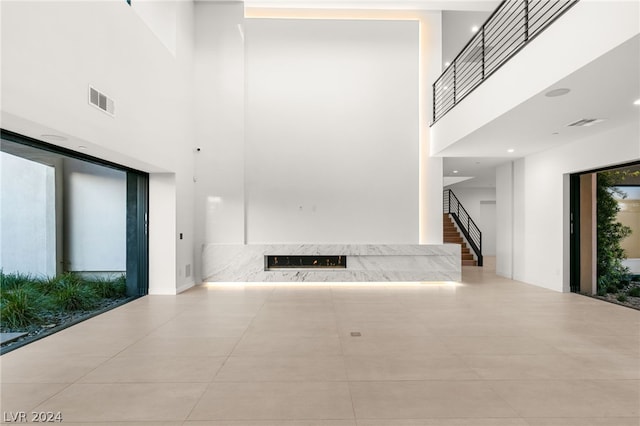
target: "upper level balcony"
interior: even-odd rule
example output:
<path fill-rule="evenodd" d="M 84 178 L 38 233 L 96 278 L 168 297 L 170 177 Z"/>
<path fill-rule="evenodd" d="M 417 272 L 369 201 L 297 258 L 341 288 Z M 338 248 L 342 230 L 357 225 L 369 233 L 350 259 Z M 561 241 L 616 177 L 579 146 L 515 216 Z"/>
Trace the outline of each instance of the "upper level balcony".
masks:
<path fill-rule="evenodd" d="M 579 0 L 558 0 L 554 1 L 538 0 L 509 1 L 503 0 L 473 37 L 433 84 L 433 123 L 439 120 L 496 71 L 507 61 L 570 8 Z"/>
<path fill-rule="evenodd" d="M 637 111 L 630 107 L 638 82 L 638 55 L 640 43 L 640 3 L 635 1 L 555 0 L 504 1 L 456 58 L 433 84 L 433 115 L 430 130 L 430 155 L 442 157 L 514 157 L 506 152 L 512 147 L 520 158 L 585 136 L 579 127 L 566 127 L 582 119 L 606 119 L 596 127 L 599 132 L 621 125 L 622 120 L 633 120 Z M 571 88 L 569 96 L 551 97 L 558 88 Z"/>

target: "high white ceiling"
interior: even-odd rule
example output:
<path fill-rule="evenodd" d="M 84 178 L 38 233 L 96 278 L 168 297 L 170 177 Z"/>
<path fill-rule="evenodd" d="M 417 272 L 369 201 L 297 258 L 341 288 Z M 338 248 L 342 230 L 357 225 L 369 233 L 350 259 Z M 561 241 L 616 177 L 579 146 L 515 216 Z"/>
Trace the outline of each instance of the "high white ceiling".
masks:
<path fill-rule="evenodd" d="M 453 10 L 476 11 L 493 11 L 501 1 L 489 0 L 442 0 L 438 1 L 434 0 L 244 0 L 245 7 L 256 8 L 329 9 L 396 10 Z M 229 0 L 195 0 L 198 1 L 223 2 Z"/>
<path fill-rule="evenodd" d="M 486 160 L 494 168 L 498 164 L 572 142 L 634 122 L 640 125 L 640 107 L 632 103 L 640 98 L 640 36 L 637 36 L 559 81 L 495 120 L 472 133 L 442 152 L 444 158 L 444 176 L 478 176 L 483 180 L 494 171 L 478 168 L 477 162 Z M 587 127 L 567 127 L 579 119 L 603 119 L 603 122 Z M 571 90 L 567 95 L 547 98 L 546 93 L 556 88 L 567 88 Z M 474 186 L 473 180 L 468 180 L 459 185 Z M 506 149 L 514 149 L 513 154 L 508 154 Z"/>

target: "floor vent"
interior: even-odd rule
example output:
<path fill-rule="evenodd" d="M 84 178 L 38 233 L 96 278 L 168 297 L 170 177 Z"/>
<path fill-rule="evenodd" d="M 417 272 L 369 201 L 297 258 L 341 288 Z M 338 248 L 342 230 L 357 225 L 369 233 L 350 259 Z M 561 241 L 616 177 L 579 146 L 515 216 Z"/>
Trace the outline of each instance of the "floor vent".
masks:
<path fill-rule="evenodd" d="M 89 103 L 94 106 L 106 113 L 112 116 L 116 115 L 115 114 L 115 105 L 114 100 L 90 86 L 89 87 Z"/>

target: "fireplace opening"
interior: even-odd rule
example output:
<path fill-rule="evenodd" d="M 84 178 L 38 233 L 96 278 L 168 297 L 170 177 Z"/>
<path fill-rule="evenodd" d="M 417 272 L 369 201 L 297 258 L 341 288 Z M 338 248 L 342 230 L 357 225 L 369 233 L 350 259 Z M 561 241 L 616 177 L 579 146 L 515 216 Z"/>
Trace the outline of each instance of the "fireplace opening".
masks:
<path fill-rule="evenodd" d="M 303 255 L 270 255 L 265 257 L 265 270 L 294 269 L 346 269 L 346 256 Z"/>

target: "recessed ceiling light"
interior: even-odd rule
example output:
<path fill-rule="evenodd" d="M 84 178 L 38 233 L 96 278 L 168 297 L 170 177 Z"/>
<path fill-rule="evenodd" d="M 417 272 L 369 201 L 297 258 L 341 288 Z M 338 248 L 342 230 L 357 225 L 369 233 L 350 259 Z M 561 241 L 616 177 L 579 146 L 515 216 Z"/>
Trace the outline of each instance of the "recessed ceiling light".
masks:
<path fill-rule="evenodd" d="M 450 62 L 445 62 L 444 66 L 445 64 L 445 68 L 446 67 L 450 66 Z"/>
<path fill-rule="evenodd" d="M 569 93 L 570 91 L 570 89 L 566 88 L 559 88 L 550 91 L 546 93 L 545 94 L 546 97 L 557 97 L 565 95 Z"/>
<path fill-rule="evenodd" d="M 634 104 L 635 105 L 640 105 L 640 99 L 639 99 L 635 101 Z"/>
<path fill-rule="evenodd" d="M 41 137 L 45 139 L 47 139 L 51 141 L 66 141 L 67 139 L 68 138 L 59 135 L 51 134 L 42 134 Z"/>
<path fill-rule="evenodd" d="M 479 27 L 476 25 L 474 25 L 471 29 L 472 32 L 475 33 L 479 30 Z"/>
<path fill-rule="evenodd" d="M 506 151 L 509 153 L 513 153 L 515 150 L 512 148 L 511 148 Z"/>
<path fill-rule="evenodd" d="M 454 175 L 455 174 L 459 173 L 459 171 L 457 170 L 453 170 Z"/>

